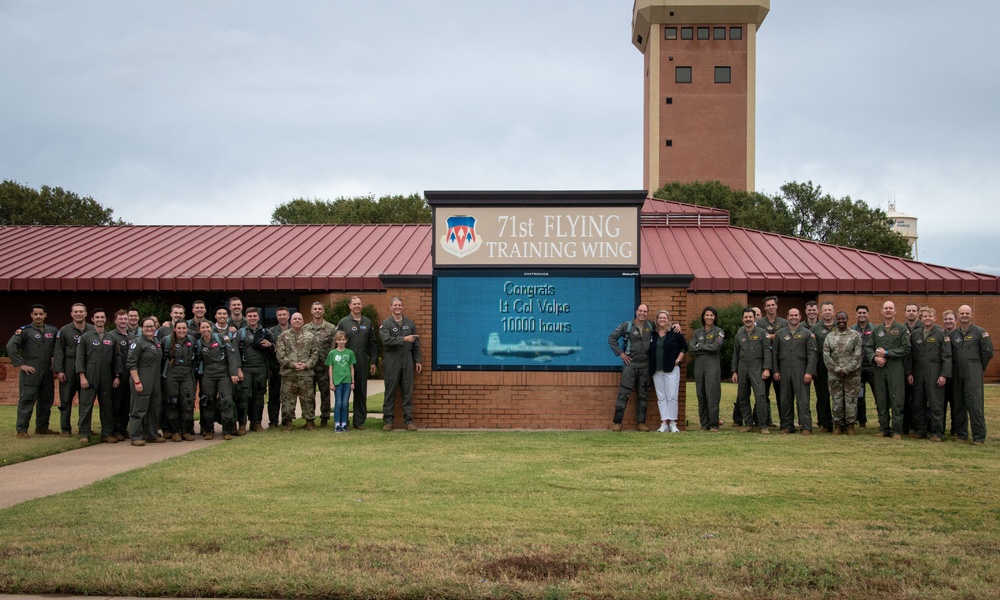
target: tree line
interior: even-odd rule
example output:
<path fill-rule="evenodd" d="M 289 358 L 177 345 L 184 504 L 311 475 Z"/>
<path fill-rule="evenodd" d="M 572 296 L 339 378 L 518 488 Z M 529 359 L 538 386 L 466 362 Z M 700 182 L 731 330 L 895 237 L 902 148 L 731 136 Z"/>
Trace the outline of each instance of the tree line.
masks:
<path fill-rule="evenodd" d="M 730 212 L 730 225 L 911 259 L 910 245 L 904 237 L 892 230 L 893 221 L 884 211 L 848 196 L 835 198 L 813 182 L 788 182 L 774 195 L 736 190 L 716 181 L 667 184 L 652 194 L 655 198 L 722 209 Z M 393 224 L 430 223 L 431 211 L 422 195 L 415 193 L 408 195 L 338 197 L 332 200 L 298 198 L 278 205 L 271 214 L 271 224 Z M 6 179 L 0 186 L 0 225 L 128 225 L 123 220 L 114 218 L 112 208 L 106 208 L 90 197 L 82 197 L 58 187 L 41 186 L 38 190 Z"/>

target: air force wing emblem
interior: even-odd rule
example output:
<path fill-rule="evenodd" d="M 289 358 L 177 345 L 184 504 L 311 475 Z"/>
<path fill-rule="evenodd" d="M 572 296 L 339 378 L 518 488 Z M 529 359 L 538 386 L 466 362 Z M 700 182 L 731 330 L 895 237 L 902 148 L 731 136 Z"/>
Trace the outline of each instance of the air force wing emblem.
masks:
<path fill-rule="evenodd" d="M 476 220 L 475 216 L 449 216 L 446 221 L 447 230 L 440 239 L 442 249 L 451 254 L 460 258 L 464 257 L 478 250 L 482 242 L 475 230 Z"/>

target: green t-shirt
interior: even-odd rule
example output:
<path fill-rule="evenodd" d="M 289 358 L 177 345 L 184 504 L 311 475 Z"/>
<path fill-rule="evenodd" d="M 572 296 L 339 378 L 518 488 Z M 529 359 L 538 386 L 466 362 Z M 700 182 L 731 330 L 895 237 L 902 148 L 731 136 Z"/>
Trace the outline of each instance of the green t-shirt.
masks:
<path fill-rule="evenodd" d="M 356 364 L 356 359 L 353 351 L 349 349 L 340 350 L 334 349 L 330 351 L 326 360 L 326 365 L 333 367 L 332 371 L 333 381 L 334 384 L 353 383 L 351 367 Z"/>

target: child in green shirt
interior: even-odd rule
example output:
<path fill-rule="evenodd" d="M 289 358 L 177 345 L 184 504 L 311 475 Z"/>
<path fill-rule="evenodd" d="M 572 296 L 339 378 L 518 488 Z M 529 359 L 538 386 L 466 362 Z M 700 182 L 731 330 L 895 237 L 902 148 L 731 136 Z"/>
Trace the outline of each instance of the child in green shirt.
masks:
<path fill-rule="evenodd" d="M 330 351 L 326 360 L 329 373 L 330 388 L 334 391 L 335 399 L 334 412 L 335 432 L 344 432 L 348 431 L 347 423 L 349 398 L 354 385 L 354 366 L 357 361 L 352 350 L 346 348 L 347 336 L 343 331 L 337 331 L 334 337 L 334 349 Z"/>

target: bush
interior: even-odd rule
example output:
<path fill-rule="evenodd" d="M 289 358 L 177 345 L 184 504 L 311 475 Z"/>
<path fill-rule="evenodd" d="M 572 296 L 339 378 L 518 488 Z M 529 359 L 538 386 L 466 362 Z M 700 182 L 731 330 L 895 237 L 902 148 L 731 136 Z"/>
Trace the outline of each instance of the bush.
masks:
<path fill-rule="evenodd" d="M 131 308 L 135 308 L 139 313 L 140 319 L 144 319 L 149 316 L 154 316 L 158 318 L 160 323 L 169 322 L 170 314 L 170 305 L 162 296 L 150 296 L 146 298 L 133 301 L 130 305 Z"/>
<path fill-rule="evenodd" d="M 720 327 L 725 332 L 725 339 L 720 354 L 721 372 L 724 380 L 731 378 L 731 364 L 733 352 L 734 340 L 739 330 L 743 326 L 742 317 L 744 306 L 738 303 L 734 303 L 727 307 L 716 307 L 719 317 L 716 326 Z M 693 319 L 690 324 L 692 332 L 702 327 L 700 319 L 705 306 L 698 310 L 697 318 Z M 687 360 L 687 373 L 688 379 L 693 378 L 693 370 L 694 360 Z"/>

